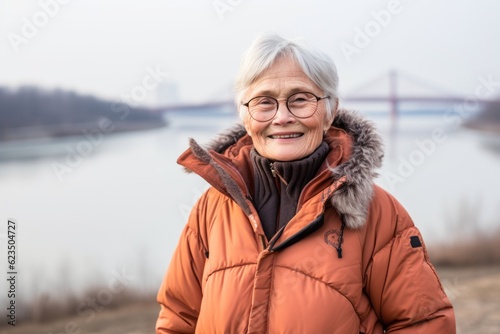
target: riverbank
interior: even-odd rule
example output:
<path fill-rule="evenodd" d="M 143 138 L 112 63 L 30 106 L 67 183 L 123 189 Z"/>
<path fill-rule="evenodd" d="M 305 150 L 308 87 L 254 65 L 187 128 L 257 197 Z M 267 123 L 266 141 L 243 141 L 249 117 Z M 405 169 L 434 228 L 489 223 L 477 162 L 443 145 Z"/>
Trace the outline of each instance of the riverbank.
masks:
<path fill-rule="evenodd" d="M 437 267 L 438 274 L 447 293 L 454 306 L 457 319 L 457 334 L 491 334 L 500 332 L 500 287 L 500 265 L 485 267 Z M 23 323 L 13 327 L 0 327 L 0 334 L 15 334 L 28 333 L 32 334 L 63 333 L 81 333 L 120 334 L 124 333 L 133 334 L 153 333 L 159 307 L 152 297 L 149 301 L 131 304 L 114 309 L 105 309 L 100 312 L 96 312 L 91 321 L 89 316 L 73 316 L 45 323 Z"/>
<path fill-rule="evenodd" d="M 104 133 L 115 133 L 131 131 L 139 131 L 163 127 L 168 124 L 164 121 L 155 120 L 153 121 L 114 121 L 104 118 L 98 121 L 72 124 L 42 125 L 21 127 L 18 128 L 4 129 L 0 136 L 0 142 L 6 142 L 21 141 L 37 139 L 58 138 L 62 137 L 75 136 L 93 135 L 97 132 Z"/>
<path fill-rule="evenodd" d="M 26 140 L 40 138 L 48 138 L 80 135 L 98 130 L 116 132 L 138 130 L 160 126 L 165 123 L 161 112 L 155 111 L 148 107 L 128 104 L 123 101 L 119 102 L 106 100 L 93 96 L 80 94 L 59 89 L 48 90 L 32 86 L 23 86 L 13 89 L 0 86 L 0 141 L 7 141 Z"/>

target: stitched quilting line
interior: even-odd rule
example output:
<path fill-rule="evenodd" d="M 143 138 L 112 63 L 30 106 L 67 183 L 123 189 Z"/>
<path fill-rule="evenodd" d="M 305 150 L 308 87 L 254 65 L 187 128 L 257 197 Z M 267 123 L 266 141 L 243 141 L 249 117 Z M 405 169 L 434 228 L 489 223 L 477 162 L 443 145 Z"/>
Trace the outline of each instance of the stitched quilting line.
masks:
<path fill-rule="evenodd" d="M 216 269 L 209 273 L 206 278 L 205 281 L 207 281 L 209 277 L 216 273 L 230 269 L 245 266 L 252 265 L 256 265 L 256 262 L 246 262 L 248 263 L 243 263 L 225 267 Z"/>

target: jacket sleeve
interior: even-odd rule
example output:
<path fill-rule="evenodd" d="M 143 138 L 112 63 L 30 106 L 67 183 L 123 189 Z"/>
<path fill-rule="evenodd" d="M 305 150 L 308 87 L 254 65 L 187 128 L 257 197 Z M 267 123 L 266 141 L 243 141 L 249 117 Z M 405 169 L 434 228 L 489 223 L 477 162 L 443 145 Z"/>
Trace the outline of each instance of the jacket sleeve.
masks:
<path fill-rule="evenodd" d="M 206 256 L 205 258 L 206 251 L 199 232 L 199 226 L 203 223 L 206 218 L 205 206 L 206 200 L 206 193 L 197 203 L 190 213 L 189 219 L 182 233 L 176 249 L 173 254 L 169 266 L 159 290 L 157 298 L 161 308 L 156 324 L 156 333 L 194 333 L 200 309 L 202 297 L 202 285 L 201 285 Z"/>
<path fill-rule="evenodd" d="M 372 243 L 371 248 L 371 259 L 365 273 L 365 290 L 369 297 L 376 314 L 387 333 L 407 334 L 425 333 L 456 334 L 456 329 L 454 312 L 434 268 L 430 262 L 426 248 L 420 233 L 403 207 L 392 197 L 392 196 L 377 188 L 370 214 L 367 236 L 368 244 Z"/>

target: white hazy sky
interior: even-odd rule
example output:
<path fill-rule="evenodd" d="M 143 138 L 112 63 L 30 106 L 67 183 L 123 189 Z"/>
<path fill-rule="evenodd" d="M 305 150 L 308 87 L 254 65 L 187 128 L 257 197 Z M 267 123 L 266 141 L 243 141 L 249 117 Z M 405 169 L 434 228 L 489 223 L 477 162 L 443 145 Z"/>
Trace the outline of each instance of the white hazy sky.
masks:
<path fill-rule="evenodd" d="M 332 55 L 339 71 L 342 94 L 354 93 L 355 88 L 394 68 L 417 76 L 448 91 L 471 96 L 479 83 L 478 78 L 491 76 L 496 82 L 500 82 L 500 45 L 498 35 L 500 31 L 500 2 L 493 0 L 399 0 L 318 1 L 212 0 L 180 1 L 164 0 L 65 0 L 66 4 L 60 4 L 55 0 L 26 1 L 12 0 L 0 0 L 0 86 L 16 87 L 27 84 L 48 88 L 58 87 L 111 99 L 118 99 L 140 83 L 147 73 L 146 67 L 157 67 L 168 73 L 168 78 L 178 85 L 180 96 L 183 101 L 197 101 L 212 100 L 228 95 L 243 52 L 257 36 L 264 32 L 275 31 L 291 36 L 303 37 Z M 392 15 L 389 22 L 378 31 L 372 30 L 372 40 L 348 61 L 341 49 L 342 42 L 354 45 L 356 29 L 376 28 L 373 12 L 384 10 L 393 2 L 399 2 L 398 12 Z M 26 35 L 28 21 L 39 25 L 38 31 L 18 45 L 17 53 L 10 39 Z M 53 17 L 43 14 L 42 4 L 52 4 Z M 213 5 L 228 6 L 226 11 L 219 14 Z"/>

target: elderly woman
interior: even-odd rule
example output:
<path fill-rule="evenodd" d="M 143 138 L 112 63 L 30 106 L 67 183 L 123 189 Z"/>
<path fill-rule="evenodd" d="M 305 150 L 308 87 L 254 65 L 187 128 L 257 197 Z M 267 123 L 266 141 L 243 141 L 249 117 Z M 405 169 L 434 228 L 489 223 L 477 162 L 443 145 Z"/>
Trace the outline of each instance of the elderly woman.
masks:
<path fill-rule="evenodd" d="M 237 82 L 237 103 L 243 123 L 223 134 L 206 148 L 191 140 L 189 149 L 179 157 L 178 163 L 204 178 L 211 186 L 193 208 L 158 294 L 161 309 L 157 323 L 157 333 L 328 333 L 348 334 L 369 333 L 455 333 L 454 312 L 428 256 L 420 233 L 403 207 L 387 192 L 374 184 L 375 170 L 380 166 L 383 153 L 381 141 L 371 124 L 353 112 L 338 109 L 337 87 L 338 79 L 334 64 L 328 56 L 297 42 L 274 35 L 259 38 L 246 53 Z"/>

